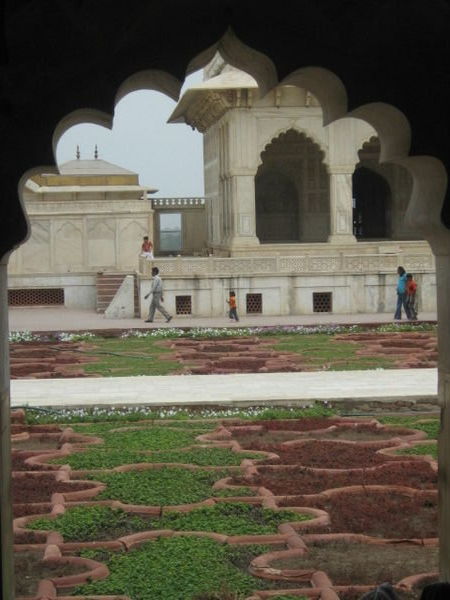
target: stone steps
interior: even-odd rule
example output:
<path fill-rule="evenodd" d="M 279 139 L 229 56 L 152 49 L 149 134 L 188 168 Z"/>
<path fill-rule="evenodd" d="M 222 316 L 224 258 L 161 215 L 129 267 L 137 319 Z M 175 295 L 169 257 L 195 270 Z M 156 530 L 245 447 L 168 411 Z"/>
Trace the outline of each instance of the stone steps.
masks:
<path fill-rule="evenodd" d="M 99 273 L 97 276 L 96 286 L 97 294 L 96 309 L 97 313 L 104 313 L 108 307 L 127 274 L 128 273 Z M 139 316 L 139 299 L 137 285 L 137 279 L 135 274 L 133 274 L 134 282 L 134 312 L 135 316 Z"/>

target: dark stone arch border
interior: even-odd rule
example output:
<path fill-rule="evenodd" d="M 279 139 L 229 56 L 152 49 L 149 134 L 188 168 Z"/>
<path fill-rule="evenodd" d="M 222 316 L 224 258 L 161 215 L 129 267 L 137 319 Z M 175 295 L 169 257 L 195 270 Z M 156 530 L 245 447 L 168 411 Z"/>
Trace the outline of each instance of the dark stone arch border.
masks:
<path fill-rule="evenodd" d="M 450 164 L 450 144 L 443 133 L 450 130 L 449 42 L 450 6 L 443 0 L 411 0 L 407 3 L 384 0 L 367 1 L 303 0 L 277 10 L 256 0 L 192 0 L 187 13 L 185 0 L 166 0 L 160 3 L 129 0 L 118 7 L 105 0 L 88 2 L 80 0 L 16 0 L 7 4 L 4 13 L 5 28 L 0 50 L 0 127 L 3 145 L 0 167 L 2 190 L 0 224 L 0 346 L 3 359 L 0 368 L 0 425 L 3 436 L 0 468 L 3 480 L 0 490 L 3 592 L 6 598 L 11 577 L 9 474 L 9 373 L 7 337 L 6 264 L 9 252 L 27 237 L 27 222 L 18 196 L 18 182 L 38 165 L 54 165 L 51 139 L 60 120 L 83 106 L 107 114 L 113 113 L 113 100 L 121 84 L 138 71 L 153 69 L 169 73 L 179 81 L 191 69 L 201 67 L 218 47 L 230 63 L 254 73 L 261 88 L 268 91 L 279 80 L 311 89 L 325 108 L 326 123 L 347 115 L 365 119 L 378 131 L 382 145 L 382 159 L 405 165 L 415 180 L 407 214 L 420 234 L 429 240 L 437 256 L 438 286 L 440 401 L 443 406 L 450 405 L 450 337 L 446 332 L 450 322 L 449 298 L 450 290 L 450 195 L 446 185 Z M 450 464 L 442 478 L 443 524 L 450 524 Z M 400 124 L 402 113 L 411 125 L 412 139 L 389 139 L 395 123 Z M 444 411 L 441 459 L 450 454 L 450 410 Z M 441 543 L 442 572 L 449 578 L 450 536 Z M 221 38 L 230 26 L 249 51 L 239 51 L 230 34 Z M 336 91 L 334 107 L 327 101 L 330 90 Z M 385 107 L 397 107 L 387 119 Z M 299 61 L 305 66 L 298 71 Z"/>

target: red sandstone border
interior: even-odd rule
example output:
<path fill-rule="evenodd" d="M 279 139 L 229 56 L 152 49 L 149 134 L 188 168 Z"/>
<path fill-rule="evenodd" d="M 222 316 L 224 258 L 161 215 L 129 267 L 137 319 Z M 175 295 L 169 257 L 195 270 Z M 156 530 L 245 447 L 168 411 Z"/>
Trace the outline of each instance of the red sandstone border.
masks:
<path fill-rule="evenodd" d="M 288 589 L 290 595 L 302 595 L 329 600 L 338 599 L 332 583 L 326 573 L 319 571 L 280 570 L 270 568 L 270 561 L 283 556 L 299 556 L 308 551 L 305 540 L 310 541 L 317 539 L 344 539 L 361 542 L 382 544 L 399 542 L 399 540 L 388 540 L 355 534 L 307 534 L 300 537 L 297 531 L 305 527 L 315 526 L 316 522 L 327 523 L 329 519 L 328 513 L 315 509 L 289 506 L 290 510 L 315 514 L 316 518 L 305 522 L 284 523 L 279 526 L 279 534 L 260 536 L 228 536 L 211 532 L 196 532 L 164 530 L 142 532 L 107 542 L 64 543 L 61 536 L 55 532 L 39 532 L 47 536 L 45 553 L 49 560 L 58 560 L 58 555 L 67 562 L 78 557 L 62 557 L 60 547 L 67 551 L 73 551 L 88 547 L 109 547 L 113 549 L 125 548 L 128 550 L 152 539 L 163 536 L 186 536 L 193 535 L 210 537 L 220 543 L 240 544 L 257 543 L 285 543 L 288 549 L 281 551 L 275 551 L 255 558 L 252 562 L 249 571 L 256 576 L 278 580 L 282 577 L 292 581 L 309 579 L 314 588 Z M 158 515 L 162 512 L 175 510 L 188 511 L 199 506 L 211 505 L 217 502 L 233 501 L 229 498 L 211 498 L 199 503 L 169 507 L 155 507 L 124 504 L 120 501 L 80 502 L 67 501 L 66 494 L 54 493 L 51 500 L 52 510 L 49 517 L 54 518 L 65 511 L 67 507 L 78 505 L 93 505 L 104 504 L 123 509 L 128 512 L 144 512 L 158 510 Z M 312 496 L 324 496 L 329 497 L 337 493 L 359 493 L 362 489 L 393 490 L 412 495 L 419 493 L 435 495 L 435 491 L 419 490 L 398 486 L 379 486 L 350 486 L 328 490 Z M 41 581 L 36 599 L 56 598 L 55 589 L 49 590 L 48 582 L 59 587 L 72 586 L 77 575 Z M 123 465 L 108 470 L 115 471 L 143 470 L 150 468 L 159 468 L 163 466 L 182 466 L 191 470 L 202 469 L 223 469 L 224 467 L 205 467 L 175 463 L 141 463 L 136 465 Z M 240 444 L 235 440 L 231 440 L 231 431 L 219 427 L 219 434 L 228 439 L 228 443 L 222 443 L 216 438 L 210 439 L 211 434 L 203 434 L 197 437 L 221 447 L 228 447 L 237 452 L 242 451 Z M 260 503 L 264 506 L 281 510 L 276 501 L 287 496 L 276 496 L 264 488 L 256 488 L 261 497 L 251 497 L 252 503 Z M 91 473 L 96 471 L 71 471 L 67 464 L 63 466 L 55 465 L 59 470 L 61 480 L 70 481 L 69 475 L 81 475 L 87 472 Z M 16 530 L 26 531 L 26 523 L 42 516 L 34 514 L 14 519 Z M 258 600 L 280 595 L 281 589 L 276 590 L 255 592 L 248 600 Z M 400 444 L 388 449 L 394 451 L 417 443 L 420 437 L 413 435 L 408 436 L 408 441 L 397 438 Z M 406 587 L 434 574 L 419 574 L 406 578 L 397 584 Z M 245 469 L 246 473 L 256 470 L 255 463 L 257 459 L 244 459 L 239 467 L 231 467 L 231 469 Z M 433 545 L 437 544 L 437 540 L 433 538 L 429 540 L 406 540 L 411 543 Z M 97 577 L 105 577 L 108 573 L 106 566 L 99 563 L 95 563 L 105 569 L 93 570 Z M 66 454 L 79 450 L 75 445 L 66 443 L 61 450 Z M 37 459 L 49 459 L 49 453 L 36 454 L 31 464 L 41 465 Z M 226 483 L 227 478 L 215 483 L 217 487 L 234 487 Z M 290 434 L 300 433 L 304 438 L 314 432 L 297 432 L 289 430 Z M 93 442 L 90 437 L 84 441 L 89 443 L 102 443 L 100 437 Z M 338 440 L 341 442 L 361 445 L 361 442 Z M 311 469 L 321 471 L 341 471 L 341 469 Z M 336 590 L 345 590 L 352 586 L 336 586 Z M 41 544 L 31 544 L 33 549 L 42 548 Z M 25 549 L 26 545 L 16 545 L 16 548 Z M 370 469 L 378 469 L 386 465 L 378 465 Z M 273 467 L 286 467 L 283 465 L 269 465 Z M 48 463 L 43 463 L 42 467 L 49 467 Z M 235 497 L 242 502 L 244 497 Z M 394 440 L 382 440 L 390 443 Z M 79 494 L 79 491 L 67 494 Z M 92 572 L 86 576 L 92 578 Z M 368 469 L 359 468 L 360 472 Z M 264 455 L 272 453 L 259 452 Z M 108 597 L 98 596 L 104 600 Z M 56 456 L 62 456 L 60 451 Z"/>

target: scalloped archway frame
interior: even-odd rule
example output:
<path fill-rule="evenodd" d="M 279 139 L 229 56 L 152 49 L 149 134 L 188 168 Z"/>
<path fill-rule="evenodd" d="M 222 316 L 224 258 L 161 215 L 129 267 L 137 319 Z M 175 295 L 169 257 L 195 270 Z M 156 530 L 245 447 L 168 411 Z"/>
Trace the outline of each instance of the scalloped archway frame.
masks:
<path fill-rule="evenodd" d="M 188 74 L 206 65 L 218 50 L 227 62 L 251 74 L 256 79 L 263 95 L 278 84 L 295 85 L 311 91 L 317 98 L 323 109 L 324 126 L 346 117 L 363 119 L 376 130 L 381 146 L 380 160 L 393 162 L 407 168 L 413 179 L 413 190 L 406 216 L 417 232 L 427 240 L 436 256 L 439 333 L 439 401 L 442 408 L 442 421 L 439 456 L 440 466 L 440 486 L 441 578 L 450 582 L 450 443 L 450 308 L 450 230 L 445 227 L 441 219 L 441 212 L 447 188 L 447 174 L 444 164 L 435 156 L 410 156 L 409 151 L 413 132 L 406 116 L 399 109 L 383 102 L 367 103 L 349 110 L 346 89 L 341 79 L 330 70 L 317 66 L 303 66 L 278 80 L 276 65 L 266 55 L 243 44 L 232 31 L 228 30 L 223 37 L 192 58 L 187 69 Z M 14 183 L 5 183 L 6 197 L 18 183 L 18 200 L 6 208 L 0 236 L 0 353 L 8 357 L 8 337 L 6 267 L 9 253 L 27 238 L 29 228 L 21 199 L 24 182 L 32 175 L 39 172 L 56 172 L 56 166 L 46 164 L 30 167 L 25 160 L 9 174 Z M 0 367 L 1 485 L 1 525 L 3 598 L 10 598 L 12 575 L 11 512 L 9 479 L 10 469 L 9 428 L 9 366 L 6 358 Z M 174 99 L 178 98 L 182 83 L 178 77 L 158 69 L 148 69 L 129 74 L 117 91 L 116 102 L 129 92 L 140 89 L 151 89 L 165 93 Z M 86 122 L 111 127 L 112 115 L 93 108 L 85 108 L 71 112 L 54 124 L 53 153 L 62 134 L 75 123 Z M 46 129 L 35 124 L 33 153 L 37 156 L 40 149 L 37 142 Z M 17 157 L 21 141 L 11 140 L 12 149 Z M 184 61 L 180 58 L 177 69 L 182 73 Z M 68 89 L 64 99 L 78 94 Z M 101 103 L 106 104 L 100 83 Z M 20 178 L 16 169 L 26 167 Z M 135 61 L 140 66 L 144 59 L 140 56 Z M 50 156 L 44 145 L 42 156 Z M 84 16 L 76 14 L 75 23 Z M 437 15 L 438 6 L 436 1 L 433 5 Z M 217 31 L 217 27 L 213 24 L 210 31 Z M 167 48 L 173 40 L 167 40 Z M 128 56 L 128 65 L 133 60 Z"/>

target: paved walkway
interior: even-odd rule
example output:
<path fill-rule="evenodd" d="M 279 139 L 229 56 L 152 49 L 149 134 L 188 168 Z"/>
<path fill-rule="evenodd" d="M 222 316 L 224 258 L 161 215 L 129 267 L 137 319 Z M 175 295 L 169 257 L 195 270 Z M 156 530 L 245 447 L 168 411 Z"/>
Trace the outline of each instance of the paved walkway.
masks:
<path fill-rule="evenodd" d="M 398 369 L 394 370 L 322 372 L 216 375 L 160 376 L 28 380 L 20 379 L 11 381 L 11 406 L 80 406 L 92 405 L 206 405 L 211 404 L 270 405 L 291 403 L 304 406 L 315 400 L 381 400 L 390 401 L 404 398 L 433 401 L 437 392 L 437 369 Z"/>
<path fill-rule="evenodd" d="M 252 374 L 133 377 L 24 380 L 11 380 L 11 406 L 34 406 L 139 405 L 180 405 L 193 404 L 267 405 L 285 404 L 306 405 L 315 400 L 365 400 L 372 399 L 389 401 L 400 398 L 434 400 L 437 392 L 437 369 L 400 369 L 394 370 Z M 10 308 L 10 330 L 51 331 L 145 328 L 149 325 L 139 319 L 108 319 L 92 311 L 71 310 L 63 308 Z M 237 325 L 224 318 L 174 318 L 169 327 L 202 327 L 347 324 L 392 322 L 392 314 L 336 315 L 324 313 L 289 317 L 245 316 Z M 423 320 L 435 320 L 437 315 L 431 313 L 420 315 Z M 154 323 L 156 327 L 168 327 L 163 321 Z"/>
<path fill-rule="evenodd" d="M 231 322 L 227 317 L 210 317 L 198 318 L 175 316 L 170 324 L 166 324 L 164 319 L 157 320 L 151 325 L 140 319 L 110 319 L 90 310 L 73 310 L 62 307 L 46 307 L 44 308 L 10 308 L 9 313 L 10 331 L 66 331 L 83 330 L 147 328 L 151 327 L 241 327 L 280 325 L 307 325 L 392 323 L 393 319 L 392 313 L 346 314 L 316 313 L 312 315 L 279 316 L 243 315 L 239 323 Z M 436 313 L 421 313 L 420 318 L 426 321 L 436 321 Z"/>

